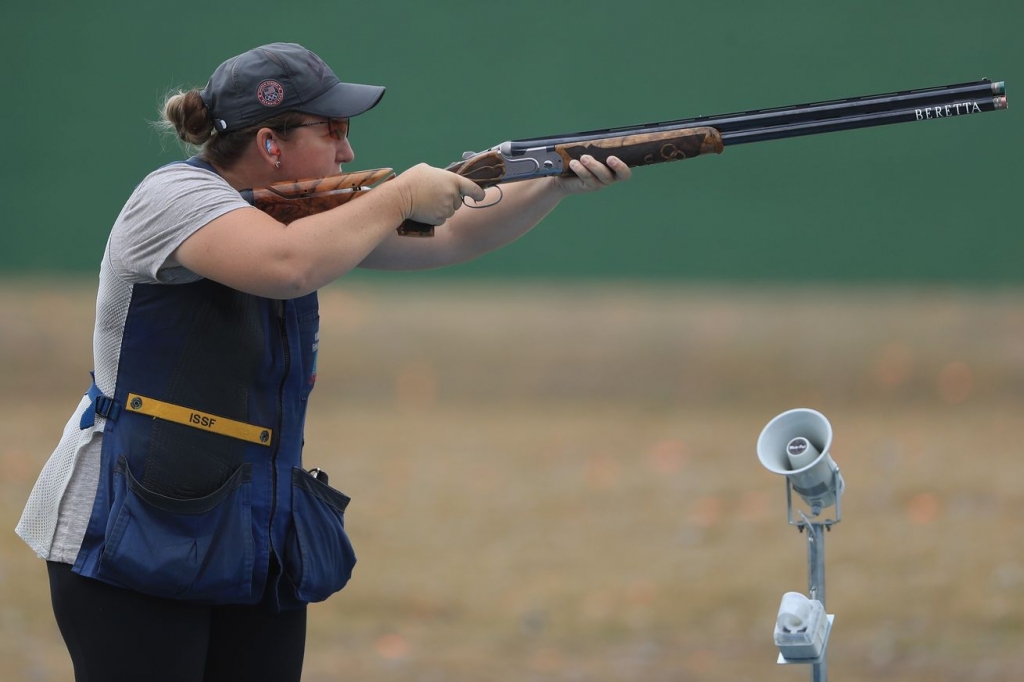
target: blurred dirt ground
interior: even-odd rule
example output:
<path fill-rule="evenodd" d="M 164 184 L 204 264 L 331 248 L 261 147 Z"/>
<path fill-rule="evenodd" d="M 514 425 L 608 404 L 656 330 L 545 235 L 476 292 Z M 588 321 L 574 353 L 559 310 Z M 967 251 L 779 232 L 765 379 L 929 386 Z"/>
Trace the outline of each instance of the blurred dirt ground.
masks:
<path fill-rule="evenodd" d="M 810 676 L 807 667 L 776 666 L 771 634 L 779 600 L 786 590 L 806 591 L 806 539 L 786 523 L 784 482 L 759 465 L 754 446 L 763 424 L 786 408 L 813 407 L 829 416 L 836 434 L 832 452 L 847 482 L 842 521 L 826 537 L 828 611 L 837 615 L 829 647 L 831 679 L 913 681 L 1024 679 L 1024 464 L 1021 457 L 1024 393 L 1024 292 L 999 290 L 789 287 L 666 287 L 613 284 L 433 283 L 395 277 L 390 285 L 339 285 L 323 291 L 319 376 L 308 422 L 306 458 L 353 498 L 347 522 L 360 558 L 354 579 L 343 592 L 312 608 L 304 681 L 440 681 L 797 680 Z M 50 610 L 44 567 L 13 533 L 24 499 L 89 379 L 94 282 L 8 282 L 0 284 L 0 527 L 0 674 L 4 680 L 69 680 L 71 667 Z"/>

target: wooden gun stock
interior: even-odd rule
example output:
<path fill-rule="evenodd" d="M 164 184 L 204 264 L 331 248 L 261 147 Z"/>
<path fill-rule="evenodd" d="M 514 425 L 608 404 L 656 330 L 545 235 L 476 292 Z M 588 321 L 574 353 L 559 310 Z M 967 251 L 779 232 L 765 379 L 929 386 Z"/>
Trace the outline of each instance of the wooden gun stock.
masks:
<path fill-rule="evenodd" d="M 241 195 L 247 202 L 281 222 L 287 224 L 301 218 L 331 209 L 351 201 L 384 182 L 397 177 L 392 168 L 376 169 L 339 174 L 325 177 L 275 183 L 264 188 L 242 190 Z M 399 234 L 410 236 L 434 236 L 434 226 L 406 220 L 398 229 Z"/>
<path fill-rule="evenodd" d="M 246 201 L 283 223 L 287 224 L 303 217 L 325 211 L 348 202 L 374 187 L 396 177 L 392 168 L 381 168 L 310 179 L 276 183 L 264 188 L 244 190 L 240 193 Z"/>

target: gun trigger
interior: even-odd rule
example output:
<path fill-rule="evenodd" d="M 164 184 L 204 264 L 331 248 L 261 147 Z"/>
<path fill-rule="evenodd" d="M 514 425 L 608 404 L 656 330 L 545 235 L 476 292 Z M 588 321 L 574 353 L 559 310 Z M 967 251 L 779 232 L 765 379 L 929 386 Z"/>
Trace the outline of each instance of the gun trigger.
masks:
<path fill-rule="evenodd" d="M 463 153 L 462 158 L 463 160 L 467 160 L 471 158 L 476 155 L 476 152 L 471 151 L 467 151 Z"/>

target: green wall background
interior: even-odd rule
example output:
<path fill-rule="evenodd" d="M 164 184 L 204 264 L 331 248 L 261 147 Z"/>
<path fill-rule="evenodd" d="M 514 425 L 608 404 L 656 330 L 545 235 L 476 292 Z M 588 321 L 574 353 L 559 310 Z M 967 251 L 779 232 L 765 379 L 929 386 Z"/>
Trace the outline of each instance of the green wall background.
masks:
<path fill-rule="evenodd" d="M 390 89 L 381 106 L 354 122 L 352 137 L 358 158 L 348 169 L 388 166 L 401 170 L 421 161 L 443 167 L 467 151 L 511 139 L 954 83 L 986 77 L 1007 81 L 1010 110 L 918 126 L 903 125 L 732 148 L 721 156 L 636 170 L 633 181 L 597 195 L 569 198 L 539 229 L 513 245 L 464 266 L 406 277 L 475 277 L 492 276 L 767 281 L 1014 283 L 1024 282 L 1021 181 L 1022 139 L 1017 94 L 1024 91 L 1024 5 L 1018 0 L 864 0 L 854 3 L 799 2 L 566 1 L 276 2 L 77 3 L 45 2 L 3 4 L 3 153 L 0 176 L 3 205 L 0 275 L 31 273 L 95 273 L 109 227 L 135 183 L 151 168 L 182 156 L 179 146 L 150 128 L 163 94 L 174 85 L 202 86 L 219 61 L 253 46 L 277 40 L 297 41 L 319 53 L 346 80 L 385 84 Z"/>

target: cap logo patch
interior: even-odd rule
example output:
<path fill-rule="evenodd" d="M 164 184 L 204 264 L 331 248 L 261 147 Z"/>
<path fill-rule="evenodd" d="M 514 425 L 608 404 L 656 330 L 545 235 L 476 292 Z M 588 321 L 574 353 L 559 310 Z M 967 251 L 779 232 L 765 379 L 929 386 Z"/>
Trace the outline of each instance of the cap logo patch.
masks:
<path fill-rule="evenodd" d="M 256 95 L 260 103 L 267 107 L 275 107 L 281 104 L 284 98 L 284 90 L 280 83 L 274 80 L 266 80 L 259 84 L 257 88 Z"/>

